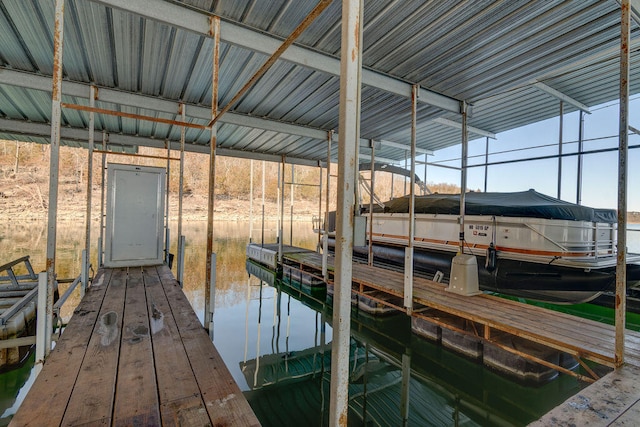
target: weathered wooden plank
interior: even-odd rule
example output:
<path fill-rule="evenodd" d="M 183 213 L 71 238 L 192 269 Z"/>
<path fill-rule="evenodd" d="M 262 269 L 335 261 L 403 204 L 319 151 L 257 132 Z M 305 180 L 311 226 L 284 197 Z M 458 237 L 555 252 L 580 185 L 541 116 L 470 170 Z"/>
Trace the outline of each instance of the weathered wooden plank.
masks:
<path fill-rule="evenodd" d="M 117 426 L 139 425 L 143 426 L 160 425 L 160 412 L 158 399 L 156 379 L 150 334 L 150 328 L 145 289 L 141 268 L 130 268 L 127 283 L 117 379 L 112 425 Z"/>
<path fill-rule="evenodd" d="M 618 425 L 615 421 L 631 408 L 637 406 L 640 396 L 640 385 L 637 380 L 640 374 L 640 368 L 625 366 L 608 374 L 597 382 L 582 390 L 546 414 L 540 419 L 529 426 L 538 427 L 553 425 L 558 426 L 601 426 Z M 634 424 L 628 425 L 637 425 L 637 418 Z"/>
<path fill-rule="evenodd" d="M 163 425 L 208 425 L 210 421 L 201 396 L 195 376 L 192 370 L 168 302 L 155 267 L 144 268 L 144 278 L 151 329 L 151 338 L 153 349 Z"/>
<path fill-rule="evenodd" d="M 119 354 L 127 275 L 126 269 L 119 269 L 113 271 L 111 280 L 106 292 L 94 331 L 89 341 L 86 354 L 62 422 L 62 426 L 69 426 L 78 425 L 89 422 L 98 422 L 111 419 L 112 413 Z"/>
<path fill-rule="evenodd" d="M 255 426 L 260 425 L 256 417 L 207 334 L 200 324 L 187 299 L 168 269 L 164 267 L 158 267 L 159 274 L 168 299 L 190 362 L 198 383 L 207 410 L 213 425 Z"/>
<path fill-rule="evenodd" d="M 82 362 L 85 356 L 86 345 L 93 330 L 102 304 L 105 293 L 111 278 L 111 270 L 99 270 L 81 303 L 76 309 L 60 340 L 48 358 L 43 369 L 11 422 L 11 426 L 31 426 L 60 425 Z"/>

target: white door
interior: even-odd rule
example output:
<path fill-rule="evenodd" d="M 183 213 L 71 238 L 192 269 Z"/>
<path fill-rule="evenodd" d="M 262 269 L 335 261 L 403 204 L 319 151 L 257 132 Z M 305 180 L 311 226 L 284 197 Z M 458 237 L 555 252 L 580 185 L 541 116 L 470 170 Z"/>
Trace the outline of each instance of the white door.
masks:
<path fill-rule="evenodd" d="M 118 267 L 152 265 L 163 264 L 163 228 L 166 172 L 164 168 L 151 167 L 117 164 L 108 164 L 108 171 L 105 263 L 105 267 Z"/>

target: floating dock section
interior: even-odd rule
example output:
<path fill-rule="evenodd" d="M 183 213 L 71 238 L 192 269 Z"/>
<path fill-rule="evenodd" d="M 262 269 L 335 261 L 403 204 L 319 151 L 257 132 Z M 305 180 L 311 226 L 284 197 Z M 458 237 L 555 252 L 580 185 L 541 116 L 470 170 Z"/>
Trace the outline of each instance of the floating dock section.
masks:
<path fill-rule="evenodd" d="M 469 297 L 445 291 L 445 285 L 414 276 L 412 323 L 414 333 L 440 343 L 444 346 L 477 360 L 492 368 L 525 381 L 543 382 L 562 372 L 592 383 L 615 366 L 614 359 L 615 328 L 609 325 L 486 294 Z M 405 312 L 402 302 L 404 283 L 403 273 L 367 265 L 354 263 L 352 277 L 352 302 L 360 307 L 364 305 L 383 311 L 380 306 Z M 283 255 L 283 265 L 297 269 L 303 274 L 320 278 L 322 269 L 322 256 L 316 252 L 305 250 L 296 251 L 291 250 Z M 640 333 L 627 330 L 626 349 L 626 362 L 640 368 Z M 333 282 L 333 258 L 329 256 L 327 284 L 329 295 Z M 579 364 L 583 367 L 584 376 L 574 368 Z M 601 366 L 595 367 L 589 361 Z"/>
<path fill-rule="evenodd" d="M 87 292 L 10 425 L 15 426 L 44 425 L 183 425 L 187 426 L 222 425 L 257 426 L 259 422 L 217 351 L 171 272 L 166 266 L 100 269 Z"/>

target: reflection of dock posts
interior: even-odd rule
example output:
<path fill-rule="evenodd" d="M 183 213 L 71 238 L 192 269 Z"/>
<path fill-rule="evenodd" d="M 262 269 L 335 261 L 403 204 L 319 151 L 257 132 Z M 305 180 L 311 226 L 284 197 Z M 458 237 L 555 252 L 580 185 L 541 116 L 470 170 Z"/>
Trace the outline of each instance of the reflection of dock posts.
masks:
<path fill-rule="evenodd" d="M 211 272 L 210 277 L 209 288 L 209 299 L 205 301 L 205 304 L 208 308 L 208 312 L 205 312 L 205 326 L 208 330 L 211 338 L 213 339 L 214 325 L 215 303 L 216 278 L 217 264 L 217 257 L 215 253 L 211 253 L 210 260 Z"/>
<path fill-rule="evenodd" d="M 407 348 L 406 351 L 402 356 L 402 380 L 401 403 L 401 417 L 403 421 L 402 425 L 407 427 L 409 419 L 410 397 L 411 366 L 411 358 L 410 349 Z"/>
<path fill-rule="evenodd" d="M 261 329 L 262 302 L 263 284 L 262 279 L 260 282 L 259 297 L 258 320 L 257 330 L 256 351 L 256 366 L 254 376 L 254 382 L 253 387 L 256 388 L 257 386 L 257 381 L 260 364 L 260 351 Z"/>

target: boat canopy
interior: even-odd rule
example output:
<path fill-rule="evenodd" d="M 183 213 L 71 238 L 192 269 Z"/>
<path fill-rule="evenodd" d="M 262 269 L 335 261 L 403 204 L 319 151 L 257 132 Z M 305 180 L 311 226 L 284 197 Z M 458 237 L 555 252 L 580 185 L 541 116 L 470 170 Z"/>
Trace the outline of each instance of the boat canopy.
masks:
<path fill-rule="evenodd" d="M 513 217 L 522 217 L 567 220 L 586 221 L 613 224 L 617 222 L 617 215 L 615 210 L 609 209 L 597 209 L 579 205 L 554 198 L 531 189 L 523 192 L 468 192 L 465 197 L 465 215 L 483 215 Z M 459 215 L 460 211 L 460 194 L 432 194 L 428 195 L 415 197 L 415 213 Z M 374 207 L 374 212 L 397 213 L 409 213 L 409 196 L 401 197 L 384 203 L 384 208 Z"/>

